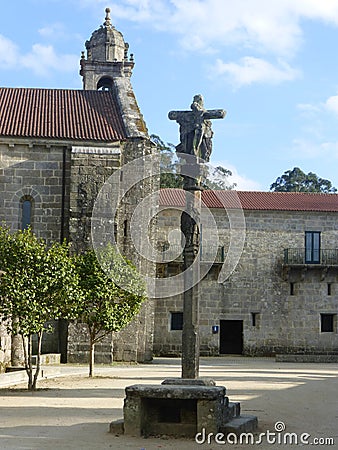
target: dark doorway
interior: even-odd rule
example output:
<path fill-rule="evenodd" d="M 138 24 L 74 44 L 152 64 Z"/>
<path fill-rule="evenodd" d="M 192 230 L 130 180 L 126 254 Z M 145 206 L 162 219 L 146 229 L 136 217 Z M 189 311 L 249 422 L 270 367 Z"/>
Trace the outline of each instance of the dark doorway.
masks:
<path fill-rule="evenodd" d="M 220 354 L 243 354 L 243 320 L 220 320 Z"/>

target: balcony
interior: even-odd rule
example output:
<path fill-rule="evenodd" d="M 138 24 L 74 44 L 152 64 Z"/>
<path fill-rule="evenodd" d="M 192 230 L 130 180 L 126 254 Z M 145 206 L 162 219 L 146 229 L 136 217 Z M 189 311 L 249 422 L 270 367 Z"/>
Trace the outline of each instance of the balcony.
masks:
<path fill-rule="evenodd" d="M 313 265 L 338 266 L 338 249 L 322 249 L 315 252 L 307 252 L 305 248 L 289 248 L 284 250 L 284 265 L 306 265 L 310 264 Z"/>
<path fill-rule="evenodd" d="M 291 269 L 300 269 L 302 272 L 302 279 L 303 279 L 306 271 L 310 269 L 320 269 L 322 272 L 322 280 L 324 279 L 329 269 L 338 269 L 338 249 L 318 249 L 318 250 L 302 248 L 288 248 L 284 250 L 284 262 L 282 266 L 282 274 L 284 279 L 287 279 Z"/>
<path fill-rule="evenodd" d="M 217 248 L 207 247 L 200 247 L 200 263 L 222 264 L 225 259 L 225 250 L 224 246 L 220 246 Z M 164 264 L 173 263 L 183 263 L 183 248 L 178 245 L 172 245 L 168 248 L 168 244 L 163 244 L 159 246 L 159 250 L 163 252 L 163 258 L 161 262 Z"/>

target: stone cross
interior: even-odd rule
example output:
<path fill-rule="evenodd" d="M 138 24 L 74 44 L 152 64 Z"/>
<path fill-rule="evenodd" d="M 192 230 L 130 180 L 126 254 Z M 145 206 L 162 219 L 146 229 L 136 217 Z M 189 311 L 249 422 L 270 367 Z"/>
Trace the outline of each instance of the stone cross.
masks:
<path fill-rule="evenodd" d="M 199 252 L 200 242 L 200 217 L 201 203 L 200 164 L 209 160 L 212 150 L 212 139 L 213 135 L 210 119 L 225 118 L 225 110 L 204 110 L 203 99 L 201 95 L 194 95 L 191 111 L 170 111 L 168 117 L 172 120 L 176 120 L 180 126 L 180 144 L 176 147 L 176 151 L 187 156 L 182 158 L 186 163 L 180 168 L 183 174 L 184 188 L 187 192 L 185 209 L 181 216 L 181 230 L 185 238 L 185 243 L 183 253 L 184 286 L 183 305 L 182 359 L 182 379 L 197 379 L 199 374 L 199 292 L 200 270 L 200 263 L 193 264 Z"/>
<path fill-rule="evenodd" d="M 211 119 L 220 119 L 225 117 L 226 113 L 223 109 L 211 110 L 207 110 L 205 109 L 202 95 L 199 94 L 194 96 L 191 106 L 191 111 L 170 111 L 168 116 L 170 120 L 176 120 L 180 126 L 180 143 L 176 148 L 177 152 L 193 155 L 208 162 L 212 151 L 212 142 L 213 132 L 211 128 Z"/>

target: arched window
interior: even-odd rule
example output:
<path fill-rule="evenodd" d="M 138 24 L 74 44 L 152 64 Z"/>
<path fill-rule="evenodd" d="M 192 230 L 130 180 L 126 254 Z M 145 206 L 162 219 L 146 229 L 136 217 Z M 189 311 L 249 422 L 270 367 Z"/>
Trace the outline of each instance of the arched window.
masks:
<path fill-rule="evenodd" d="M 21 230 L 24 230 L 31 226 L 32 214 L 32 201 L 29 199 L 23 199 L 21 207 L 22 211 L 21 212 Z"/>

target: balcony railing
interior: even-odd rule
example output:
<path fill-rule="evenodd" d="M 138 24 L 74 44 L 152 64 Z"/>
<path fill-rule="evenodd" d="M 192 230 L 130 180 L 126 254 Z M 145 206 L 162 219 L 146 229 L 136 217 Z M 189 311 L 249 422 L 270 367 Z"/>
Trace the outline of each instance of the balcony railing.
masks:
<path fill-rule="evenodd" d="M 220 246 L 217 248 L 208 247 L 204 246 L 205 247 L 200 247 L 200 259 L 201 263 L 209 263 L 220 264 L 224 262 L 225 258 L 225 251 L 224 246 Z M 164 263 L 177 262 L 175 263 L 183 262 L 183 248 L 178 245 L 170 245 L 170 248 L 166 245 L 161 245 L 160 249 L 163 253 L 163 258 L 162 262 Z"/>
<path fill-rule="evenodd" d="M 284 265 L 306 265 L 313 264 L 311 265 L 334 266 L 338 266 L 338 249 L 324 249 L 313 251 L 315 250 L 310 251 L 303 248 L 288 248 L 284 250 Z"/>

